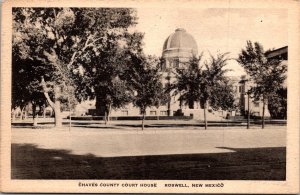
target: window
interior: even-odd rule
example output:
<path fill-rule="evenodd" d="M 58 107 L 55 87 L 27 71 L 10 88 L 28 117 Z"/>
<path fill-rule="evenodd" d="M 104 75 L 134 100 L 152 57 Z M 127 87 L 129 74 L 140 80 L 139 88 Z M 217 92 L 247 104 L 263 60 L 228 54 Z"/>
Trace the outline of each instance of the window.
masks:
<path fill-rule="evenodd" d="M 179 68 L 179 59 L 175 59 L 173 62 L 173 68 Z"/>
<path fill-rule="evenodd" d="M 160 111 L 160 115 L 163 116 L 167 116 L 168 114 L 168 112 L 166 111 Z"/>
<path fill-rule="evenodd" d="M 259 107 L 259 102 L 254 102 L 254 107 Z"/>
<path fill-rule="evenodd" d="M 150 111 L 150 115 L 153 116 L 157 115 L 156 114 L 156 111 Z"/>

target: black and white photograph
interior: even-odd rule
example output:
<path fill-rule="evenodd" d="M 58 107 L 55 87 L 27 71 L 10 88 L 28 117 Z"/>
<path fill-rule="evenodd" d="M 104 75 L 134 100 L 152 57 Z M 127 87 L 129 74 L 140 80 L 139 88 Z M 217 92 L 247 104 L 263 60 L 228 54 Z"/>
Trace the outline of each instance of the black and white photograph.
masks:
<path fill-rule="evenodd" d="M 289 128 L 292 97 L 290 92 L 296 84 L 289 81 L 290 72 L 300 65 L 291 62 L 289 7 L 230 7 L 230 1 L 223 1 L 227 7 L 217 7 L 189 6 L 189 1 L 172 1 L 177 4 L 171 7 L 159 0 L 161 6 L 134 6 L 134 4 L 106 6 L 52 6 L 12 6 L 10 12 L 11 31 L 9 45 L 6 49 L 10 56 L 10 66 L 9 85 L 5 86 L 9 92 L 6 116 L 9 134 L 9 180 L 18 182 L 35 181 L 73 181 L 75 187 L 96 192 L 129 192 L 144 192 L 148 190 L 163 189 L 166 193 L 179 189 L 183 192 L 207 192 L 208 188 L 218 190 L 228 187 L 225 181 L 234 182 L 288 182 L 288 159 L 287 150 L 289 133 L 300 130 Z M 300 151 L 295 147 L 295 155 Z"/>

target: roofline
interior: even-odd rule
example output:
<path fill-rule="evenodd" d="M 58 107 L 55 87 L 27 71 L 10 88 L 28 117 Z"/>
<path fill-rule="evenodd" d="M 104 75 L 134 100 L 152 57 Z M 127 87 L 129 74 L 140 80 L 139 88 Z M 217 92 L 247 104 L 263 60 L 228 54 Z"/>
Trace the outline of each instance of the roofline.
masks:
<path fill-rule="evenodd" d="M 284 46 L 284 47 L 279 48 L 269 51 L 264 54 L 268 55 L 270 53 L 274 52 L 285 49 L 286 48 L 287 50 L 288 46 Z"/>
<path fill-rule="evenodd" d="M 288 46 L 283 46 L 285 47 L 278 48 L 274 50 L 266 52 L 265 51 L 265 56 L 269 59 L 271 59 L 282 56 L 283 55 L 287 55 L 288 53 Z"/>

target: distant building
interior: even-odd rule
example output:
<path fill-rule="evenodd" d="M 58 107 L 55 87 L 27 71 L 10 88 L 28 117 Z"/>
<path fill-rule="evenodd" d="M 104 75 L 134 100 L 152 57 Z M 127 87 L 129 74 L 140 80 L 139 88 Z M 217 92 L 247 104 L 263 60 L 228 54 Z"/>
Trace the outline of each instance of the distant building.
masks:
<path fill-rule="evenodd" d="M 237 95 L 240 96 L 239 105 L 241 113 L 241 115 L 246 115 L 248 111 L 248 97 L 247 92 L 250 88 L 250 87 L 254 85 L 253 81 L 249 81 L 249 77 L 247 75 L 243 75 L 240 79 L 239 84 L 237 84 L 240 88 L 241 93 Z M 268 50 L 265 54 L 269 61 L 270 60 L 275 59 L 282 60 L 281 63 L 283 63 L 287 65 L 288 61 L 288 45 L 284 47 L 273 50 L 269 51 Z M 249 107 L 251 116 L 256 116 L 261 117 L 263 112 L 263 105 L 261 101 L 254 101 L 251 97 Z M 270 114 L 266 105 L 265 114 L 266 117 L 270 117 Z M 286 87 L 286 82 L 285 80 L 284 86 Z"/>
<path fill-rule="evenodd" d="M 176 80 L 174 72 L 177 68 L 186 68 L 187 64 L 192 57 L 198 55 L 198 49 L 197 44 L 193 36 L 186 32 L 186 30 L 181 28 L 177 28 L 175 32 L 168 36 L 163 45 L 162 57 L 164 61 L 161 68 L 162 76 L 162 82 L 164 86 L 168 83 L 172 83 Z M 198 118 L 200 118 L 199 114 L 201 114 L 199 110 L 200 109 L 200 105 L 194 103 L 193 101 L 189 102 L 188 106 L 183 105 L 179 100 L 179 95 L 175 96 L 172 96 L 171 100 L 165 108 L 165 113 L 169 116 L 177 115 L 178 114 L 182 114 L 186 116 L 192 116 Z"/>
<path fill-rule="evenodd" d="M 268 59 L 276 59 L 283 60 L 287 61 L 288 59 L 288 46 L 284 46 L 286 47 L 282 47 L 277 49 L 271 50 L 266 52 L 265 54 Z"/>
<path fill-rule="evenodd" d="M 162 55 L 164 62 L 161 66 L 162 82 L 164 86 L 176 80 L 174 72 L 176 68 L 186 68 L 191 57 L 198 55 L 198 46 L 193 36 L 187 33 L 185 29 L 179 28 L 175 30 L 175 32 L 169 35 L 163 44 Z M 193 116 L 194 119 L 203 119 L 203 109 L 201 108 L 199 103 L 192 101 L 185 105 L 179 101 L 179 95 L 175 96 L 171 96 L 170 102 L 164 105 L 160 105 L 159 108 L 154 107 L 146 109 L 146 116 L 172 116 L 176 115 Z M 239 105 L 236 110 L 229 113 L 225 111 L 214 111 L 208 107 L 207 119 L 211 120 L 219 120 L 228 115 L 233 116 L 244 116 L 248 110 L 247 99 L 247 92 L 251 84 L 243 82 L 243 80 L 247 79 L 245 75 L 241 77 L 231 77 L 231 81 L 234 89 L 235 101 L 236 105 Z M 133 106 L 133 104 L 129 104 L 123 108 L 111 111 L 111 116 L 142 116 L 139 108 Z M 75 111 L 76 115 L 95 115 L 95 100 L 87 101 L 78 105 Z M 269 59 L 274 58 L 278 58 L 287 59 L 287 47 L 284 47 L 265 53 Z M 262 103 L 251 100 L 250 103 L 250 111 L 252 115 L 261 116 L 262 114 Z M 269 116 L 268 110 L 266 108 L 266 116 Z"/>
<path fill-rule="evenodd" d="M 166 39 L 163 45 L 162 56 L 164 62 L 161 67 L 162 81 L 164 86 L 169 82 L 173 82 L 175 78 L 174 72 L 175 68 L 184 68 L 187 66 L 186 62 L 188 62 L 192 56 L 196 56 L 198 53 L 198 49 L 197 44 L 193 36 L 186 32 L 186 30 L 181 28 L 177 28 L 175 32 L 169 35 Z M 172 116 L 177 115 L 192 116 L 196 119 L 203 119 L 203 109 L 200 108 L 200 105 L 193 102 L 189 102 L 189 105 L 185 105 L 181 104 L 178 100 L 179 96 L 173 97 L 172 95 L 171 100 L 168 104 L 159 106 L 159 108 L 153 107 L 146 110 L 146 116 Z M 111 116 L 141 116 L 140 110 L 131 104 L 130 104 L 121 109 L 111 111 Z M 87 108 L 89 108 L 89 114 L 93 114 L 95 110 L 95 100 L 86 102 L 77 106 L 76 115 L 85 115 Z M 208 114 L 207 112 L 208 119 L 213 120 L 217 120 L 221 118 L 225 113 L 221 111 L 219 112 L 213 112 L 212 109 L 208 108 Z"/>

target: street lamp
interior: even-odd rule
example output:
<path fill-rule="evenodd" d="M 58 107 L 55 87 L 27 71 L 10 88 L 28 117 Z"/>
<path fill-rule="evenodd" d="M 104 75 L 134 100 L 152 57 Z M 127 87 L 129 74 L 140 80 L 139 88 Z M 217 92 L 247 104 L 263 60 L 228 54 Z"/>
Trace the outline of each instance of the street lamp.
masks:
<path fill-rule="evenodd" d="M 247 92 L 247 102 L 248 106 L 246 107 L 248 107 L 247 120 L 247 129 L 251 128 L 250 127 L 250 97 L 249 99 L 250 93 L 248 89 Z M 246 88 L 246 84 L 249 80 L 247 79 L 243 79 L 239 82 L 244 84 L 244 92 L 243 92 L 245 95 L 246 91 L 245 93 Z"/>

